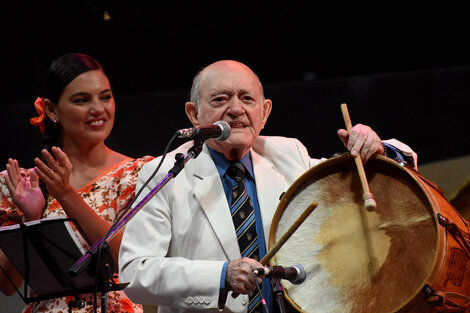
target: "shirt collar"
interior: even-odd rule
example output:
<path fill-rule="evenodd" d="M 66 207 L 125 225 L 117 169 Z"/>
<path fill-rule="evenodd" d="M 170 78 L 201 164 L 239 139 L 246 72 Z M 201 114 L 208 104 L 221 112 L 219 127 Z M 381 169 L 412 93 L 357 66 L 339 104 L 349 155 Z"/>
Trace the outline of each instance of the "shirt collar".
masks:
<path fill-rule="evenodd" d="M 219 173 L 225 173 L 232 162 L 232 161 L 226 159 L 224 155 L 221 153 L 214 150 L 208 146 L 207 146 L 211 154 Z M 253 166 L 252 167 L 251 155 L 249 151 L 248 153 L 244 155 L 240 161 L 245 167 L 252 178 L 254 179 Z"/>

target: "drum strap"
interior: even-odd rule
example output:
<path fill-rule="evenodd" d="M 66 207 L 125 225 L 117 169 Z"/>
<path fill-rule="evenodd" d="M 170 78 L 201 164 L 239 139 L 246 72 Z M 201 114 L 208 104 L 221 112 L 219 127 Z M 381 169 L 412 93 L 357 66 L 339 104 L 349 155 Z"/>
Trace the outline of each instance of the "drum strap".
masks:
<path fill-rule="evenodd" d="M 469 307 L 470 303 L 470 298 L 464 295 L 456 293 L 450 292 L 436 291 L 431 288 L 427 285 L 423 288 L 428 290 L 424 292 L 427 293 L 427 301 L 433 303 L 435 308 L 439 312 L 447 313 L 460 312 L 464 312 Z M 462 300 L 465 302 L 460 305 L 458 300 Z"/>
<path fill-rule="evenodd" d="M 456 224 L 450 221 L 450 220 L 439 213 L 438 212 L 437 216 L 439 223 L 447 229 L 447 231 L 457 239 L 458 239 L 465 250 L 466 254 L 470 259 L 470 238 L 467 236 L 465 234 Z"/>
<path fill-rule="evenodd" d="M 438 312 L 448 313 L 457 312 L 465 312 L 470 305 L 470 297 L 457 293 L 434 290 L 428 284 L 423 289 L 427 301 L 432 303 L 437 311 Z M 459 241 L 467 256 L 470 257 L 470 246 L 469 239 L 458 226 L 447 218 L 438 213 L 437 215 L 439 223 L 455 238 Z"/>

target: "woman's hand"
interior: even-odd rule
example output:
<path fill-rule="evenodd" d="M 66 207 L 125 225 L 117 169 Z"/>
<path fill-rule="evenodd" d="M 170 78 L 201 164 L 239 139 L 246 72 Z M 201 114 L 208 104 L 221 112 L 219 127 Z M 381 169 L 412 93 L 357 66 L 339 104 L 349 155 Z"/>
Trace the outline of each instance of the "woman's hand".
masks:
<path fill-rule="evenodd" d="M 71 192 L 76 192 L 70 183 L 70 175 L 73 167 L 67 155 L 58 147 L 52 147 L 52 150 L 54 157 L 45 149 L 41 150 L 47 165 L 38 158 L 34 160 L 36 164 L 35 170 L 37 174 L 46 185 L 49 194 L 59 201 L 66 195 Z"/>
<path fill-rule="evenodd" d="M 22 177 L 20 168 L 17 161 L 13 159 L 9 159 L 6 166 L 8 175 L 5 177 L 7 188 L 8 188 L 13 202 L 22 212 L 26 221 L 36 220 L 40 218 L 42 210 L 45 205 L 45 200 L 42 192 L 39 186 L 39 177 L 33 169 L 29 169 L 29 181 L 26 177 Z"/>

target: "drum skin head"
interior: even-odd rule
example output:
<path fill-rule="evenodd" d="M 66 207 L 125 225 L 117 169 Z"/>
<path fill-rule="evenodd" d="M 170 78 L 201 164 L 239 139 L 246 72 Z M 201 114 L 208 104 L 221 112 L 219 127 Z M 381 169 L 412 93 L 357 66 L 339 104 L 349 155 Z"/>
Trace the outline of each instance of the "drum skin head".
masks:
<path fill-rule="evenodd" d="M 373 158 L 364 165 L 369 187 L 377 203 L 377 210 L 370 212 L 363 207 L 362 189 L 353 158 L 348 154 L 322 162 L 300 177 L 283 196 L 274 216 L 270 235 L 269 248 L 275 243 L 314 200 L 319 205 L 276 254 L 271 263 L 284 266 L 301 263 L 307 272 L 307 278 L 302 284 L 294 285 L 282 279 L 287 299 L 301 312 L 375 313 L 398 311 L 418 295 L 429 277 L 435 265 L 439 246 L 438 224 L 433 207 L 427 195 L 409 172 L 393 161 L 387 161 L 383 158 Z"/>

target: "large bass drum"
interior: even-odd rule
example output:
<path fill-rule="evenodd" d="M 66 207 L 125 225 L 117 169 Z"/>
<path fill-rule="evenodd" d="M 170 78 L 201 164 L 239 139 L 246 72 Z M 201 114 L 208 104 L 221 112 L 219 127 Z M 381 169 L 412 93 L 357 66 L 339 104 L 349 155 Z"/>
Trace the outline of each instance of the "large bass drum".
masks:
<path fill-rule="evenodd" d="M 363 208 L 362 189 L 353 157 L 347 153 L 321 163 L 299 177 L 283 196 L 273 218 L 269 239 L 270 249 L 313 201 L 319 205 L 276 254 L 271 261 L 271 265 L 289 266 L 295 264 L 302 264 L 308 275 L 303 283 L 295 285 L 286 280 L 281 280 L 287 301 L 299 311 L 309 313 L 341 313 L 420 312 L 465 312 L 470 301 L 469 244 L 469 225 L 441 194 L 438 187 L 424 178 L 408 166 L 380 156 L 375 156 L 364 165 L 369 186 L 377 204 L 377 210 L 370 212 Z"/>

